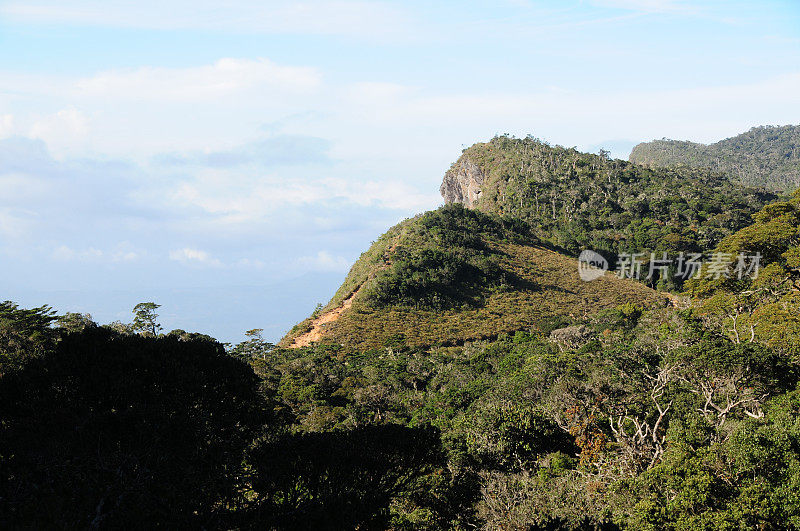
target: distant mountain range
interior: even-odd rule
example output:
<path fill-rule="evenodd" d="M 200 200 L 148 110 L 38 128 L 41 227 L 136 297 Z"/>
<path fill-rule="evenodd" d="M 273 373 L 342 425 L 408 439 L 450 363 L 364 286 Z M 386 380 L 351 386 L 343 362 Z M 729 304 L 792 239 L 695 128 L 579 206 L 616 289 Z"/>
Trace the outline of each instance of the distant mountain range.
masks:
<path fill-rule="evenodd" d="M 710 144 L 665 139 L 639 144 L 632 150 L 629 161 L 652 168 L 677 167 L 706 168 L 727 174 L 734 180 L 750 186 L 761 186 L 778 191 L 792 191 L 800 186 L 800 126 L 794 125 L 785 126 L 765 126 L 755 127 L 742 134 Z"/>

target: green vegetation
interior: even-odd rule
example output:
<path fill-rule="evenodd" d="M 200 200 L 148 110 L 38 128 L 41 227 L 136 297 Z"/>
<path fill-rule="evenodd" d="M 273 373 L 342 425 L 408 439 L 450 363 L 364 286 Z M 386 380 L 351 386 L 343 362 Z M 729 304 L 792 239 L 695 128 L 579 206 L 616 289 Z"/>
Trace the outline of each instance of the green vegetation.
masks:
<path fill-rule="evenodd" d="M 117 332 L 109 327 L 88 326 L 79 331 L 47 326 L 48 342 L 24 346 L 36 355 L 24 357 L 0 377 L 0 474 L 0 524 L 5 528 L 143 527 L 448 529 L 489 528 L 618 528 L 641 529 L 800 528 L 800 433 L 796 413 L 800 405 L 796 357 L 759 339 L 736 342 L 692 310 L 645 309 L 629 303 L 582 318 L 551 323 L 552 331 L 538 328 L 450 347 L 411 348 L 398 339 L 390 346 L 366 353 L 331 344 L 297 349 L 275 348 L 252 330 L 247 341 L 228 350 L 203 335 Z M 21 310 L 9 304 L 19 322 L 7 318 L 7 324 L 21 330 L 48 309 Z M 763 212 L 756 223 L 769 223 Z"/>
<path fill-rule="evenodd" d="M 389 505 L 425 497 L 425 481 L 442 473 L 444 462 L 438 430 L 430 427 L 416 428 L 389 424 L 352 426 L 333 432 L 308 433 L 293 429 L 295 414 L 290 408 L 291 383 L 272 377 L 278 369 L 265 364 L 274 358 L 274 347 L 253 332 L 250 339 L 226 352 L 222 345 L 206 336 L 178 331 L 152 336 L 152 324 L 138 333 L 92 324 L 77 331 L 48 325 L 56 320 L 49 308 L 22 309 L 4 302 L 4 326 L 17 334 L 5 336 L 1 348 L 19 355 L 0 377 L 0 526 L 4 529 L 147 528 L 219 528 L 338 529 L 342 526 L 384 528 L 391 517 Z M 19 345 L 15 338 L 22 333 L 27 341 Z M 300 395 L 311 397 L 301 386 Z"/>
<path fill-rule="evenodd" d="M 787 201 L 773 203 L 754 215 L 754 223 L 723 240 L 714 252 L 730 261 L 731 274 L 717 278 L 705 278 L 704 273 L 687 283 L 687 291 L 703 300 L 697 309 L 708 325 L 728 335 L 735 343 L 761 342 L 794 359 L 800 359 L 800 245 L 800 190 Z M 759 253 L 761 257 L 760 269 L 756 277 L 734 274 L 738 256 L 743 253 L 748 255 Z"/>
<path fill-rule="evenodd" d="M 729 175 L 731 179 L 752 186 L 762 186 L 772 190 L 792 191 L 800 185 L 800 126 L 788 126 L 779 127 L 769 126 L 754 127 L 745 133 L 708 145 L 685 141 L 663 139 L 637 145 L 629 156 L 631 162 L 655 168 L 672 167 L 706 168 Z"/>
<path fill-rule="evenodd" d="M 441 473 L 445 463 L 438 430 L 431 428 L 415 428 L 390 425 L 365 425 L 346 430 L 323 432 L 287 434 L 265 443 L 259 443 L 248 455 L 253 468 L 252 487 L 256 497 L 247 510 L 238 515 L 242 525 L 263 528 L 296 529 L 344 529 L 353 528 L 388 529 L 393 520 L 390 505 L 394 503 L 416 503 L 412 496 L 420 497 L 427 495 L 420 488 L 431 475 Z"/>
<path fill-rule="evenodd" d="M 522 282 L 512 272 L 501 265 L 501 254 L 490 246 L 490 242 L 520 242 L 532 245 L 537 243 L 524 223 L 484 215 L 458 206 L 450 206 L 424 214 L 408 226 L 402 238 L 396 241 L 387 257 L 387 268 L 377 274 L 375 282 L 369 286 L 366 298 L 380 306 L 396 304 L 421 308 L 444 309 L 463 305 L 473 307 L 481 306 L 490 293 L 508 291 Z"/>
<path fill-rule="evenodd" d="M 161 327 L 157 322 L 158 316 L 155 312 L 161 305 L 151 302 L 138 303 L 133 310 L 135 318 L 131 326 L 131 331 L 156 336 Z"/>
<path fill-rule="evenodd" d="M 10 301 L 0 302 L 0 375 L 15 367 L 19 367 L 28 358 L 40 355 L 53 345 L 55 338 L 55 333 L 50 324 L 58 319 L 51 307 L 46 306 L 30 309 L 20 309 L 18 305 Z"/>
<path fill-rule="evenodd" d="M 697 169 L 650 169 L 623 161 L 547 144 L 532 138 L 519 139 L 501 136 L 466 149 L 457 164 L 466 159 L 482 169 L 484 176 L 480 197 L 475 207 L 482 211 L 525 220 L 532 226 L 536 236 L 574 256 L 584 249 L 593 249 L 614 259 L 620 252 L 677 251 L 700 251 L 712 248 L 725 236 L 747 225 L 751 214 L 776 197 L 763 190 L 746 188 L 733 184 L 724 176 Z"/>
<path fill-rule="evenodd" d="M 589 283 L 582 281 L 578 275 L 576 262 L 541 244 L 524 222 L 466 209 L 458 205 L 450 205 L 403 222 L 386 233 L 356 262 L 339 291 L 323 310 L 328 311 L 338 307 L 353 293 L 352 305 L 336 320 L 324 325 L 324 341 L 361 351 L 384 348 L 398 341 L 411 347 L 460 344 L 466 341 L 495 338 L 500 334 L 533 328 L 546 329 L 554 322 L 587 317 L 599 311 L 630 302 L 650 307 L 666 304 L 666 299 L 644 285 L 610 275 Z M 313 318 L 294 328 L 280 344 L 287 347 L 299 336 L 308 331 Z"/>
<path fill-rule="evenodd" d="M 447 465 L 432 477 L 419 477 L 427 496 L 414 495 L 388 504 L 393 527 L 424 528 L 542 528 L 719 529 L 745 522 L 744 527 L 787 528 L 800 514 L 794 490 L 800 479 L 800 441 L 796 418 L 798 376 L 793 359 L 759 342 L 737 343 L 709 328 L 693 312 L 668 309 L 643 310 L 630 304 L 596 314 L 572 334 L 525 331 L 460 346 L 417 350 L 399 343 L 367 354 L 325 345 L 303 349 L 277 349 L 253 366 L 270 382 L 279 412 L 290 412 L 293 431 L 326 434 L 367 425 L 435 426 L 438 430 Z"/>
<path fill-rule="evenodd" d="M 124 336 L 105 328 L 95 328 L 62 336 L 52 350 L 29 360 L 19 369 L 6 374 L 0 380 L 0 424 L 4 429 L 0 444 L 0 473 L 3 479 L 0 494 L 0 526 L 4 528 L 103 528 L 142 527 L 212 526 L 218 519 L 219 504 L 234 503 L 236 477 L 228 472 L 239 466 L 246 446 L 261 425 L 264 408 L 259 405 L 258 380 L 248 366 L 229 357 L 217 342 L 183 341 L 173 337 L 155 338 Z"/>

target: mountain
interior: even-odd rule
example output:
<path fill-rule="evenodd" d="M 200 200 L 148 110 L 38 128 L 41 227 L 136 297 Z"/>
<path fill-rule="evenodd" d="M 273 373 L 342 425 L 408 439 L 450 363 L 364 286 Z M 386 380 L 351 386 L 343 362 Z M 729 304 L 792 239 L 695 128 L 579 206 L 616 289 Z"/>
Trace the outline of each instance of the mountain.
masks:
<path fill-rule="evenodd" d="M 653 168 L 660 167 L 677 167 L 706 168 L 728 174 L 733 179 L 746 185 L 755 186 L 762 186 L 772 190 L 785 191 L 792 191 L 800 187 L 800 126 L 794 125 L 785 126 L 765 126 L 755 127 L 742 134 L 710 144 L 665 139 L 639 144 L 631 151 L 629 161 Z"/>
<path fill-rule="evenodd" d="M 800 528 L 800 454 L 798 348 L 800 333 L 800 192 L 751 212 L 750 221 L 722 237 L 710 251 L 733 258 L 742 252 L 762 254 L 761 268 L 752 278 L 710 274 L 707 266 L 684 286 L 693 303 L 608 274 L 592 283 L 578 280 L 575 261 L 544 240 L 553 230 L 490 211 L 512 207 L 493 192 L 512 179 L 479 157 L 462 157 L 447 174 L 441 190 L 449 204 L 394 226 L 359 259 L 329 306 L 288 334 L 281 347 L 255 358 L 254 366 L 283 406 L 294 414 L 293 429 L 314 434 L 345 434 L 357 426 L 435 426 L 447 457 L 415 487 L 396 496 L 392 511 L 393 527 L 436 529 L 649 529 Z M 724 183 L 711 196 L 722 208 L 733 200 L 723 192 L 744 190 Z M 497 161 L 506 159 L 489 142 L 465 153 L 492 153 Z M 644 170 L 619 163 L 635 175 Z M 591 191 L 589 181 L 577 185 Z"/>
<path fill-rule="evenodd" d="M 698 252 L 713 248 L 720 239 L 749 223 L 751 214 L 767 203 L 776 199 L 776 195 L 763 189 L 743 187 L 730 182 L 725 176 L 701 169 L 681 168 L 674 169 L 648 168 L 628 162 L 548 144 L 533 138 L 518 139 L 500 135 L 485 143 L 479 143 L 467 148 L 446 173 L 440 189 L 446 203 L 461 203 L 484 212 L 519 218 L 531 224 L 538 238 L 576 256 L 582 249 L 593 249 L 612 258 L 620 252 L 641 251 Z"/>
<path fill-rule="evenodd" d="M 580 280 L 576 259 L 561 254 L 535 236 L 526 223 L 453 205 L 449 205 L 401 223 L 384 234 L 356 262 L 339 290 L 324 308 L 292 329 L 280 344 L 289 347 L 302 347 L 319 340 L 362 351 L 400 344 L 416 348 L 461 344 L 468 341 L 496 338 L 500 334 L 532 329 L 547 332 L 561 325 L 629 302 L 649 307 L 668 304 L 667 297 L 637 282 L 620 279 L 610 273 L 593 282 Z"/>
<path fill-rule="evenodd" d="M 549 331 L 627 302 L 649 308 L 666 302 L 666 297 L 641 284 L 608 274 L 596 282 L 583 282 L 578 275 L 576 256 L 583 248 L 602 252 L 613 265 L 619 252 L 697 252 L 713 249 L 721 240 L 750 223 L 752 213 L 778 196 L 763 189 L 742 187 L 717 174 L 702 170 L 649 169 L 632 163 L 547 144 L 532 138 L 519 139 L 502 136 L 466 149 L 445 174 L 440 190 L 447 206 L 400 223 L 381 237 L 360 257 L 331 301 L 291 330 L 278 344 L 285 347 L 304 347 L 318 341 L 363 351 L 399 344 L 415 348 L 461 344 L 523 330 Z M 677 289 L 679 278 L 649 280 L 652 287 Z"/>

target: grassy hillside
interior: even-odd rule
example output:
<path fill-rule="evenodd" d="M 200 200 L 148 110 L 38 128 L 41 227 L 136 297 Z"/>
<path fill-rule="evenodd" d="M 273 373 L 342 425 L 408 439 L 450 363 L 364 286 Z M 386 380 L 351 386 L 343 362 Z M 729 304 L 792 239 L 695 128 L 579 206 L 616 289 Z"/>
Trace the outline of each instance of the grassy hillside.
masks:
<path fill-rule="evenodd" d="M 710 144 L 706 144 L 665 139 L 639 144 L 633 149 L 629 161 L 651 167 L 672 167 L 683 166 L 695 168 L 707 168 L 729 174 L 731 178 L 747 185 L 760 186 L 775 190 L 792 191 L 800 186 L 800 126 L 789 125 L 780 127 L 767 126 L 755 127 L 742 134 Z"/>
<path fill-rule="evenodd" d="M 733 184 L 724 176 L 704 170 L 676 169 L 651 169 L 601 155 L 582 153 L 574 149 L 552 146 L 532 138 L 519 139 L 501 136 L 466 149 L 453 168 L 468 162 L 480 168 L 483 180 L 480 196 L 472 206 L 482 211 L 525 220 L 535 227 L 535 233 L 540 239 L 575 254 L 586 247 L 611 256 L 628 251 L 698 251 L 712 249 L 723 237 L 749 224 L 751 214 L 777 197 L 765 190 L 746 188 Z"/>
<path fill-rule="evenodd" d="M 579 277 L 575 260 L 552 250 L 534 235 L 527 224 L 451 205 L 406 221 L 388 231 L 356 263 L 341 288 L 325 308 L 293 329 L 280 344 L 289 346 L 311 331 L 320 320 L 327 321 L 316 336 L 323 341 L 364 351 L 402 343 L 411 347 L 460 344 L 466 341 L 496 337 L 500 334 L 533 329 L 547 332 L 567 322 L 584 319 L 600 311 L 630 302 L 650 306 L 666 304 L 666 300 L 651 289 L 632 281 L 621 280 L 610 274 L 593 282 L 584 282 Z M 335 320 L 324 319 L 329 312 L 339 312 Z"/>

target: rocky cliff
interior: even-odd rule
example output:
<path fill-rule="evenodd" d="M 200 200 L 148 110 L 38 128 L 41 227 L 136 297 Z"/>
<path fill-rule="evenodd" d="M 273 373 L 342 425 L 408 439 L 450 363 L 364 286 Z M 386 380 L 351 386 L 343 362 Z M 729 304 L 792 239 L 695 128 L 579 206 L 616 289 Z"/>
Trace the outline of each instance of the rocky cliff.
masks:
<path fill-rule="evenodd" d="M 456 161 L 446 173 L 440 188 L 440 192 L 446 204 L 455 203 L 459 203 L 468 208 L 472 208 L 478 200 L 482 191 L 481 188 L 484 182 L 485 176 L 481 168 L 467 158 L 463 156 Z"/>

